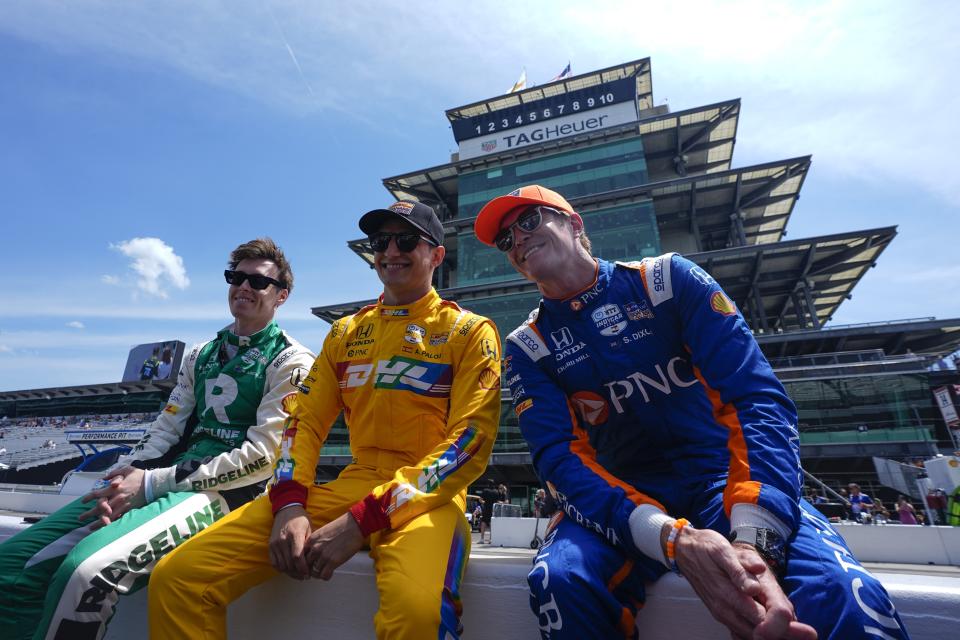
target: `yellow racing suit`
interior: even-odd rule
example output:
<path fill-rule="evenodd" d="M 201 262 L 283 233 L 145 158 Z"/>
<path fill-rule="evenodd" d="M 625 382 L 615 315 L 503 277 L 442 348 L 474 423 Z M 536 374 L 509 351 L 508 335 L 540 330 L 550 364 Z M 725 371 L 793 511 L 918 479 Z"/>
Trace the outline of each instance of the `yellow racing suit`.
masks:
<path fill-rule="evenodd" d="M 288 505 L 303 504 L 315 529 L 350 511 L 368 538 L 375 565 L 381 606 L 374 619 L 378 638 L 459 637 L 460 586 L 470 549 L 469 527 L 464 517 L 465 489 L 484 471 L 496 437 L 500 403 L 500 342 L 493 322 L 442 299 L 433 291 L 409 306 L 371 305 L 334 323 L 308 376 L 302 379 L 294 412 L 286 424 L 270 493 L 233 512 L 164 559 L 155 571 L 150 590 L 150 637 L 225 637 L 225 605 L 276 573 L 269 563 L 268 544 L 275 512 Z M 323 485 L 313 484 L 320 450 L 335 419 L 342 410 L 349 432 L 353 460 L 335 480 Z"/>

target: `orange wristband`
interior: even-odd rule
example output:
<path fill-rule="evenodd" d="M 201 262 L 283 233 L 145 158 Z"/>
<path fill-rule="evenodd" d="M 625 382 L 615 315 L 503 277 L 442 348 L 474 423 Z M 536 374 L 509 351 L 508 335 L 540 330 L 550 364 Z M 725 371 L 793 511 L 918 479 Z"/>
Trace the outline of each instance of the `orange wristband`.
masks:
<path fill-rule="evenodd" d="M 676 519 L 671 529 L 666 543 L 667 559 L 670 564 L 670 568 L 679 575 L 681 574 L 676 559 L 676 540 L 683 528 L 689 525 L 689 521 L 684 518 Z"/>

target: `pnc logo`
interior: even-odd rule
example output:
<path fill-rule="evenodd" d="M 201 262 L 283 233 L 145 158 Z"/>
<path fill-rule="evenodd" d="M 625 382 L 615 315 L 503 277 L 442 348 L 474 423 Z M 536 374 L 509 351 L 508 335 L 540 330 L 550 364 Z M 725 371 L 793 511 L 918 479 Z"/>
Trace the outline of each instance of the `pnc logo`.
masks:
<path fill-rule="evenodd" d="M 689 365 L 682 357 L 676 356 L 669 361 L 664 368 L 660 363 L 655 365 L 656 378 L 637 372 L 631 373 L 626 379 L 610 382 L 605 384 L 609 391 L 610 400 L 618 414 L 624 413 L 624 408 L 621 401 L 631 397 L 636 390 L 641 394 L 644 403 L 650 403 L 650 396 L 649 389 L 653 389 L 665 395 L 672 395 L 674 387 L 681 388 L 693 386 L 699 382 L 694 376 L 686 380 L 679 375 L 677 364 L 681 364 L 689 376 Z"/>

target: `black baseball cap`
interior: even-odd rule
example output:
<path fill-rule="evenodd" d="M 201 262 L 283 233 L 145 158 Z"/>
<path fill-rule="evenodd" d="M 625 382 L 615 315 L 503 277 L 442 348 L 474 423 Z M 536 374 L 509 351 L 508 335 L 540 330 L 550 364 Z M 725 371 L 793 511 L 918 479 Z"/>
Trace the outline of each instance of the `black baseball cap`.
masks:
<path fill-rule="evenodd" d="M 414 226 L 439 246 L 443 244 L 444 236 L 443 227 L 433 208 L 425 204 L 410 200 L 403 200 L 397 202 L 385 209 L 378 209 L 372 210 L 363 215 L 358 223 L 362 232 L 369 236 L 375 234 L 386 221 L 392 219 L 399 219 Z"/>

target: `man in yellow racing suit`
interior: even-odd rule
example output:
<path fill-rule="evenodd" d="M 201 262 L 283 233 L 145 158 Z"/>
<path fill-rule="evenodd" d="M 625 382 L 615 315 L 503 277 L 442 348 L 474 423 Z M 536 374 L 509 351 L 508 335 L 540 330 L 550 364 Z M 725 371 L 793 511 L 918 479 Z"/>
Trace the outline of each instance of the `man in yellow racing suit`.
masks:
<path fill-rule="evenodd" d="M 470 529 L 464 515 L 466 487 L 484 471 L 495 439 L 500 407 L 500 343 L 493 323 L 440 298 L 431 285 L 432 274 L 444 257 L 442 226 L 430 206 L 405 200 L 363 215 L 359 227 L 370 236 L 377 272 L 385 288 L 378 302 L 334 323 L 308 376 L 302 381 L 294 412 L 286 425 L 270 493 L 228 515 L 189 544 L 166 556 L 154 572 L 149 595 L 150 631 L 153 638 L 224 638 L 226 605 L 279 571 L 296 578 L 330 578 L 334 570 L 368 542 L 375 564 L 381 606 L 374 619 L 378 638 L 459 638 L 460 586 L 469 553 Z M 328 484 L 314 485 L 315 469 L 322 444 L 340 410 L 349 429 L 353 462 Z"/>

